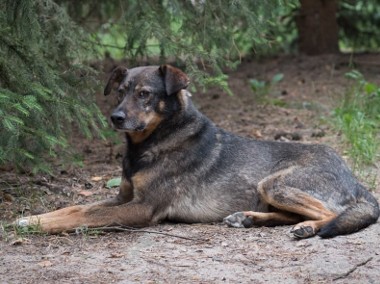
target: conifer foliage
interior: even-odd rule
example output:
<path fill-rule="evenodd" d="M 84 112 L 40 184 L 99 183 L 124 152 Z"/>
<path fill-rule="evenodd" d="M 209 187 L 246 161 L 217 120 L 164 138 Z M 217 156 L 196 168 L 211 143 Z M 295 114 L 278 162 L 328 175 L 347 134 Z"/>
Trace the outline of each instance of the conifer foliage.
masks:
<path fill-rule="evenodd" d="M 265 41 L 265 32 L 263 28 L 270 18 L 272 7 L 278 6 L 283 0 L 258 1 L 236 0 L 223 1 L 183 0 L 142 1 L 134 0 L 123 1 L 115 0 L 102 1 L 80 0 L 5 0 L 0 2 L 0 164 L 10 164 L 25 168 L 31 168 L 35 171 L 47 170 L 46 156 L 56 157 L 62 153 L 62 149 L 70 149 L 67 138 L 70 127 L 78 127 L 84 133 L 89 135 L 105 122 L 93 101 L 94 86 L 93 71 L 82 63 L 96 46 L 103 55 L 111 45 L 103 40 L 113 36 L 124 41 L 123 45 L 115 47 L 123 51 L 123 57 L 131 61 L 145 60 L 153 55 L 157 59 L 175 61 L 184 67 L 194 80 L 202 85 L 218 85 L 228 90 L 225 76 L 222 71 L 222 67 L 238 63 L 241 56 L 256 44 Z"/>
<path fill-rule="evenodd" d="M 73 19 L 92 32 L 91 42 L 113 54 L 117 51 L 131 62 L 148 61 L 151 57 L 159 58 L 162 63 L 169 60 L 186 69 L 187 73 L 191 75 L 192 80 L 203 86 L 217 85 L 229 91 L 226 81 L 226 77 L 222 71 L 222 67 L 235 67 L 246 53 L 252 53 L 253 48 L 267 41 L 266 34 L 269 21 L 276 15 L 272 10 L 286 4 L 281 0 L 258 1 L 244 0 L 215 0 L 211 1 L 199 0 L 155 0 L 143 1 L 135 0 L 121 1 L 117 0 L 99 1 L 84 0 L 78 1 L 71 1 L 59 0 L 68 10 Z"/>
<path fill-rule="evenodd" d="M 105 122 L 91 97 L 94 92 L 93 71 L 82 65 L 83 55 L 88 54 L 89 48 L 83 45 L 82 36 L 79 28 L 70 20 L 64 9 L 51 0 L 7 0 L 0 3 L 0 164 L 8 164 L 25 169 L 36 171 L 48 171 L 49 163 L 45 160 L 48 156 L 57 157 L 59 150 L 68 149 L 67 134 L 73 126 L 77 126 L 88 136 Z"/>
<path fill-rule="evenodd" d="M 183 62 L 186 67 L 186 71 L 191 74 L 192 78 L 205 85 L 223 84 L 224 76 L 221 67 L 228 65 L 232 66 L 238 62 L 247 50 L 256 44 L 264 41 L 263 27 L 269 17 L 270 7 L 274 5 L 274 0 L 263 4 L 258 1 L 226 1 L 222 0 L 214 1 L 189 1 L 128 1 L 128 6 L 124 8 L 118 24 L 122 24 L 126 40 L 124 48 L 127 56 L 131 58 L 149 55 L 149 45 L 157 43 L 161 57 L 174 56 L 179 62 Z M 211 72 L 212 76 L 208 76 L 206 71 Z M 203 66 L 198 68 L 197 63 Z"/>

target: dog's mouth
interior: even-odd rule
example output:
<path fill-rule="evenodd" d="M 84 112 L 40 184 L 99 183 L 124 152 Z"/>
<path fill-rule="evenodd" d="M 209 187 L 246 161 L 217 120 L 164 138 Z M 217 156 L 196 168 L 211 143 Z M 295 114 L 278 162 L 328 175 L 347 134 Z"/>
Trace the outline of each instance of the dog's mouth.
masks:
<path fill-rule="evenodd" d="M 122 125 L 115 125 L 113 122 L 113 127 L 116 131 L 121 132 L 131 133 L 136 132 L 141 132 L 145 130 L 146 126 L 144 123 L 137 125 L 138 126 L 133 125 L 129 125 L 125 123 Z"/>

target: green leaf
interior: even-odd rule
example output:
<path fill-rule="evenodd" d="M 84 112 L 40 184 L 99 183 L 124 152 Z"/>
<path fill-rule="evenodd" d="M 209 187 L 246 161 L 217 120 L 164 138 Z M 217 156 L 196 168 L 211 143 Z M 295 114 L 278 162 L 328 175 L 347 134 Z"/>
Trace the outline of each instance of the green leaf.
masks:
<path fill-rule="evenodd" d="M 377 90 L 377 86 L 375 84 L 367 82 L 364 86 L 364 89 L 366 93 L 370 95 L 371 94 L 376 92 Z"/>
<path fill-rule="evenodd" d="M 2 124 L 3 122 L 4 127 L 11 131 L 15 131 L 15 127 L 11 120 L 8 118 L 4 118 Z"/>
<path fill-rule="evenodd" d="M 26 116 L 29 116 L 29 111 L 22 106 L 18 103 L 13 106 L 13 107 L 18 110 L 18 111 Z"/>
<path fill-rule="evenodd" d="M 272 84 L 275 84 L 283 80 L 284 76 L 285 75 L 281 73 L 277 73 L 279 74 L 274 75 L 271 81 Z"/>
<path fill-rule="evenodd" d="M 266 84 L 266 82 L 264 81 L 260 81 L 256 79 L 251 79 L 250 82 L 252 89 L 256 91 L 257 90 L 264 88 L 265 88 Z"/>
<path fill-rule="evenodd" d="M 8 116 L 8 119 L 15 123 L 19 125 L 24 125 L 23 119 L 22 121 L 20 118 L 14 116 L 10 116 L 9 118 Z"/>
<path fill-rule="evenodd" d="M 361 80 L 363 79 L 363 75 L 358 71 L 357 70 L 353 70 L 351 71 L 346 73 L 345 76 L 348 78 L 356 80 Z"/>
<path fill-rule="evenodd" d="M 29 109 L 38 110 L 36 111 L 42 112 L 43 110 L 43 109 L 37 101 L 36 97 L 31 95 L 26 95 L 23 100 L 23 104 Z"/>
<path fill-rule="evenodd" d="M 114 178 L 107 181 L 106 186 L 106 188 L 111 188 L 120 186 L 121 182 L 121 177 L 117 177 L 119 178 Z"/>

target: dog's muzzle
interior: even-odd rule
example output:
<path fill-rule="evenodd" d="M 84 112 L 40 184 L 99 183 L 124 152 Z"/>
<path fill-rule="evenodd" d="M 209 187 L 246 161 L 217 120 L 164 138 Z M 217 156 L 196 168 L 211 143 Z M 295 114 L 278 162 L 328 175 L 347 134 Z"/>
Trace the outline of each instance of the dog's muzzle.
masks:
<path fill-rule="evenodd" d="M 115 129 L 119 131 L 131 132 L 138 131 L 142 131 L 145 129 L 146 125 L 145 123 L 138 123 L 136 120 L 127 118 L 125 112 L 121 111 L 115 111 L 111 116 L 111 120 L 113 124 Z"/>

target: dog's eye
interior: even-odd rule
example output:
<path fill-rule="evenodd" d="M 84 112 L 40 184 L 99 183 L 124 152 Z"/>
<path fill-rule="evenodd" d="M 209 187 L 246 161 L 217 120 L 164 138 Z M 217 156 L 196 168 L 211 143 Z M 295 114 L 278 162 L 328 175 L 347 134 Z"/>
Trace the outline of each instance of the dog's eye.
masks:
<path fill-rule="evenodd" d="M 149 98 L 147 97 L 151 94 L 147 91 L 141 91 L 138 93 L 138 97 L 142 99 L 144 99 Z"/>

